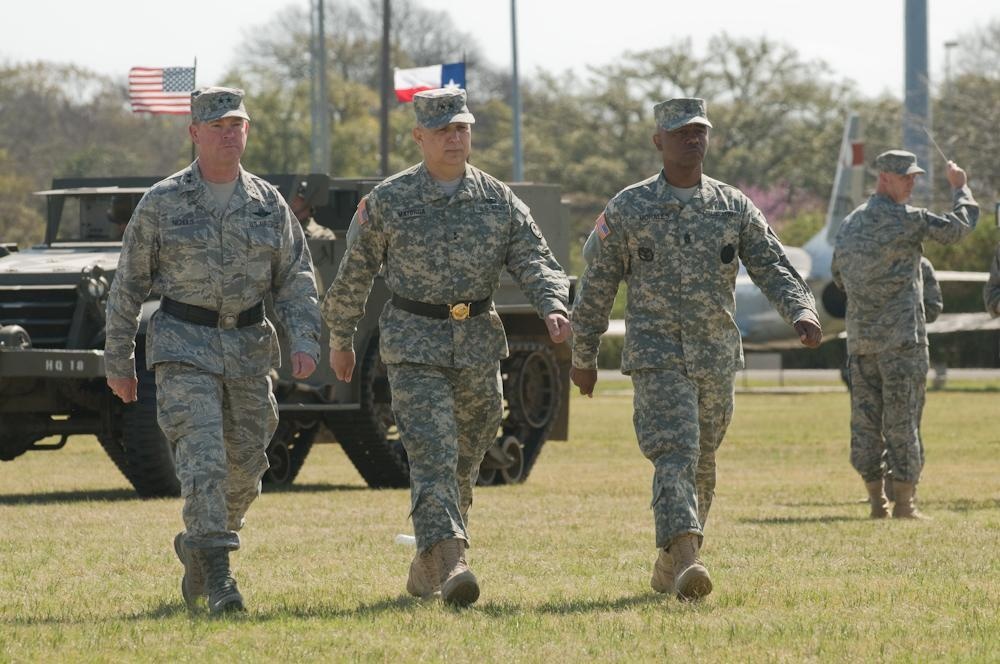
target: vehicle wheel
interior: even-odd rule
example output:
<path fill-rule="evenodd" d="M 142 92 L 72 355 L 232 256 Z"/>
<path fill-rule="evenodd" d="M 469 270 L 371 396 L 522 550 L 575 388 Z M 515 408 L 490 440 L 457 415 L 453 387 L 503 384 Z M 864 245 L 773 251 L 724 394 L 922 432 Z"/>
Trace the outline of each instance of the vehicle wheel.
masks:
<path fill-rule="evenodd" d="M 504 380 L 504 392 L 508 407 L 502 422 L 503 432 L 499 443 L 503 459 L 513 458 L 513 449 L 507 441 L 513 439 L 521 452 L 517 457 L 520 468 L 513 470 L 513 463 L 506 469 L 500 468 L 498 482 L 509 483 L 522 482 L 526 480 L 543 446 L 560 404 L 561 380 L 555 355 L 547 344 L 536 342 L 511 342 L 510 355 L 502 364 L 501 370 Z"/>
<path fill-rule="evenodd" d="M 504 467 L 499 470 L 500 475 L 504 483 L 509 484 L 514 484 L 523 481 L 525 470 L 525 457 L 523 448 L 519 440 L 511 435 L 503 439 L 501 446 L 501 452 L 506 458 L 509 465 Z"/>
<path fill-rule="evenodd" d="M 281 421 L 278 426 L 267 449 L 267 455 L 270 466 L 263 476 L 262 481 L 265 486 L 273 488 L 286 487 L 292 484 L 302 467 L 315 439 L 320 425 L 316 423 L 309 427 L 304 427 L 294 421 Z"/>
<path fill-rule="evenodd" d="M 112 439 L 99 438 L 103 448 L 135 489 L 140 497 L 147 498 L 180 496 L 180 487 L 175 470 L 172 450 L 156 420 L 156 389 L 154 373 L 145 368 L 144 359 L 137 355 L 136 361 L 138 382 L 137 401 L 121 407 L 120 426 Z"/>
<path fill-rule="evenodd" d="M 360 363 L 359 376 L 361 391 L 361 407 L 359 411 L 338 412 L 327 415 L 325 422 L 358 472 L 371 488 L 404 488 L 409 486 L 409 465 L 395 422 L 391 407 L 391 393 L 386 368 L 380 357 L 377 334 L 371 338 Z"/>

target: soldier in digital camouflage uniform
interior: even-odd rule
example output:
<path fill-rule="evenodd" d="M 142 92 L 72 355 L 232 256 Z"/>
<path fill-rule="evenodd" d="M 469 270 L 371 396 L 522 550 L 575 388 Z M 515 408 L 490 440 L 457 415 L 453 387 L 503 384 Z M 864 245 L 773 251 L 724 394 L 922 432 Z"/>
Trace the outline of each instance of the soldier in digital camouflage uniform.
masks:
<path fill-rule="evenodd" d="M 424 161 L 386 179 L 361 200 L 348 232 L 348 249 L 323 302 L 323 314 L 331 330 L 331 365 L 339 379 L 349 381 L 356 362 L 352 340 L 375 275 L 383 268 L 386 285 L 394 293 L 380 315 L 380 354 L 388 369 L 393 410 L 410 465 L 411 505 L 418 552 L 410 566 L 407 591 L 425 598 L 439 595 L 449 604 L 468 605 L 479 597 L 479 586 L 464 557 L 469 538 L 467 520 L 480 462 L 497 435 L 501 417 L 502 388 L 498 362 L 508 354 L 503 325 L 491 302 L 502 272 L 506 268 L 543 318 L 551 338 L 558 343 L 568 338 L 568 279 L 552 254 L 526 206 L 501 182 L 469 164 L 473 117 L 467 108 L 464 90 L 444 89 L 419 92 L 413 100 L 417 123 L 412 133 Z"/>
<path fill-rule="evenodd" d="M 942 290 L 936 276 L 936 273 L 930 260 L 922 256 L 920 263 L 922 279 L 922 300 L 924 308 L 925 320 L 928 324 L 934 322 L 941 314 L 944 306 Z M 888 450 L 883 447 L 881 464 L 885 471 L 883 482 L 886 499 L 891 502 L 895 500 L 892 481 L 893 475 Z M 848 388 L 850 390 L 850 381 L 849 377 L 850 365 L 849 360 L 845 366 Z M 884 507 L 880 502 L 877 512 L 882 513 Z M 921 447 L 921 458 L 923 458 L 922 436 L 919 443 Z M 869 503 L 871 498 L 866 497 L 860 502 Z"/>
<path fill-rule="evenodd" d="M 276 188 L 240 167 L 249 127 L 241 89 L 209 88 L 192 93 L 190 134 L 200 153 L 195 163 L 153 186 L 141 199 L 125 232 L 121 256 L 108 301 L 105 362 L 109 387 L 125 402 L 136 401 L 135 340 L 141 307 L 151 291 L 162 295 L 160 307 L 149 322 L 145 357 L 156 376 L 158 423 L 175 451 L 175 464 L 182 491 L 185 530 L 174 539 L 174 548 L 185 568 L 181 591 L 190 607 L 207 593 L 209 609 L 214 613 L 245 608 L 229 567 L 229 551 L 238 549 L 245 513 L 260 491 L 260 478 L 268 467 L 265 451 L 279 419 L 268 371 L 281 362 L 275 327 L 264 316 L 263 300 L 270 296 L 290 339 L 293 376 L 304 378 L 312 373 L 318 361 L 320 320 L 310 257 L 300 226 Z"/>
<path fill-rule="evenodd" d="M 991 263 L 989 275 L 987 283 L 984 285 L 983 294 L 985 309 L 992 317 L 996 317 L 1000 316 L 1000 244 L 998 244 L 995 255 Z"/>
<path fill-rule="evenodd" d="M 596 383 L 598 349 L 620 281 L 627 282 L 626 332 L 621 369 L 632 378 L 634 389 L 634 424 L 641 451 L 654 465 L 652 505 L 658 554 L 651 580 L 653 590 L 695 600 L 712 591 L 709 572 L 697 557 L 714 493 L 716 453 L 733 413 L 734 373 L 744 365 L 739 331 L 734 323 L 735 281 L 741 259 L 750 275 L 787 322 L 795 327 L 805 345 L 818 346 L 822 337 L 812 293 L 787 260 L 781 244 L 753 203 L 740 190 L 701 174 L 710 126 L 703 99 L 671 99 L 655 106 L 656 132 L 652 139 L 662 157 L 663 169 L 659 174 L 625 188 L 612 199 L 597 220 L 587 250 L 590 260 L 580 282 L 572 317 L 574 333 L 571 378 L 582 394 L 591 395 Z"/>
<path fill-rule="evenodd" d="M 892 149 L 879 155 L 874 162 L 879 174 L 875 193 L 845 219 L 836 236 L 832 268 L 835 281 L 847 295 L 847 344 L 851 381 L 851 462 L 866 484 L 873 519 L 889 516 L 882 459 L 883 448 L 887 449 L 895 501 L 892 516 L 902 518 L 924 518 L 914 505 L 914 495 L 924 461 L 919 429 L 925 395 L 928 355 L 921 262 L 923 241 L 927 239 L 954 244 L 974 229 L 980 211 L 968 187 L 965 172 L 952 162 L 948 162 L 947 178 L 954 190 L 953 211 L 943 215 L 907 205 L 917 175 L 926 172 L 917 165 L 915 154 Z"/>

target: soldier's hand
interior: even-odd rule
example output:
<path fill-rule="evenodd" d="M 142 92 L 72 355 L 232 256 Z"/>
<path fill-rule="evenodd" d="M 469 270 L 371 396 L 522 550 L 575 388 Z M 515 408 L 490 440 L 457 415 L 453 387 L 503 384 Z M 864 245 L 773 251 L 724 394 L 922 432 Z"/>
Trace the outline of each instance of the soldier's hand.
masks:
<path fill-rule="evenodd" d="M 345 351 L 331 350 L 330 357 L 330 366 L 338 379 L 344 382 L 350 382 L 351 380 L 356 361 L 355 353 L 353 350 L 349 351 Z"/>
<path fill-rule="evenodd" d="M 819 346 L 823 338 L 822 330 L 819 324 L 815 321 L 811 319 L 803 319 L 798 321 L 794 324 L 794 328 L 799 335 L 800 341 L 803 345 L 809 348 L 815 348 Z"/>
<path fill-rule="evenodd" d="M 594 388 L 596 384 L 598 375 L 596 369 L 585 369 L 570 367 L 570 380 L 578 387 L 581 394 L 592 398 Z"/>
<path fill-rule="evenodd" d="M 571 333 L 571 324 L 568 318 L 561 312 L 554 312 L 549 314 L 545 318 L 545 324 L 550 337 L 554 343 L 561 343 L 567 340 Z"/>
<path fill-rule="evenodd" d="M 135 377 L 129 378 L 117 378 L 107 377 L 107 383 L 112 392 L 125 403 L 135 402 L 137 399 L 137 380 Z"/>
<path fill-rule="evenodd" d="M 292 374 L 295 379 L 304 379 L 309 377 L 316 369 L 316 363 L 309 354 L 302 352 L 295 352 L 292 356 Z"/>
<path fill-rule="evenodd" d="M 967 182 L 967 176 L 964 170 L 958 167 L 956 163 L 948 160 L 946 176 L 950 184 L 953 189 L 958 189 L 964 186 Z"/>

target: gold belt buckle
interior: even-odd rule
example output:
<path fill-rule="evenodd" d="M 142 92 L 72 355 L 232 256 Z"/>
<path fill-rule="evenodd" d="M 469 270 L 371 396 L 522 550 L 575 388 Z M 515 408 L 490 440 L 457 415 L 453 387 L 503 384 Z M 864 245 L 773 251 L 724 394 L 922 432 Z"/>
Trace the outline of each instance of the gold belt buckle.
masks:
<path fill-rule="evenodd" d="M 466 303 L 458 303 L 453 305 L 449 305 L 449 315 L 455 320 L 459 321 L 464 320 L 469 317 L 470 311 L 470 305 Z"/>
<path fill-rule="evenodd" d="M 219 325 L 222 329 L 229 330 L 234 329 L 237 324 L 237 316 L 233 314 L 226 314 L 221 316 Z"/>

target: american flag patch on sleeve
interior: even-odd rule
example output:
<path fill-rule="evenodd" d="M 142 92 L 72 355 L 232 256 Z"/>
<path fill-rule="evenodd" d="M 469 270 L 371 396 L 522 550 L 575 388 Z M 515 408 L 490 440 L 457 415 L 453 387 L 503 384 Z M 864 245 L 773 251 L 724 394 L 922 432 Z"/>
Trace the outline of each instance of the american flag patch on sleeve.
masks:
<path fill-rule="evenodd" d="M 367 223 L 369 219 L 369 216 L 366 208 L 367 196 L 361 198 L 357 208 L 356 214 L 358 221 L 358 226 L 363 225 Z"/>
<path fill-rule="evenodd" d="M 611 230 L 606 220 L 604 212 L 596 220 L 594 228 L 601 240 L 605 240 L 607 236 L 611 234 Z"/>

